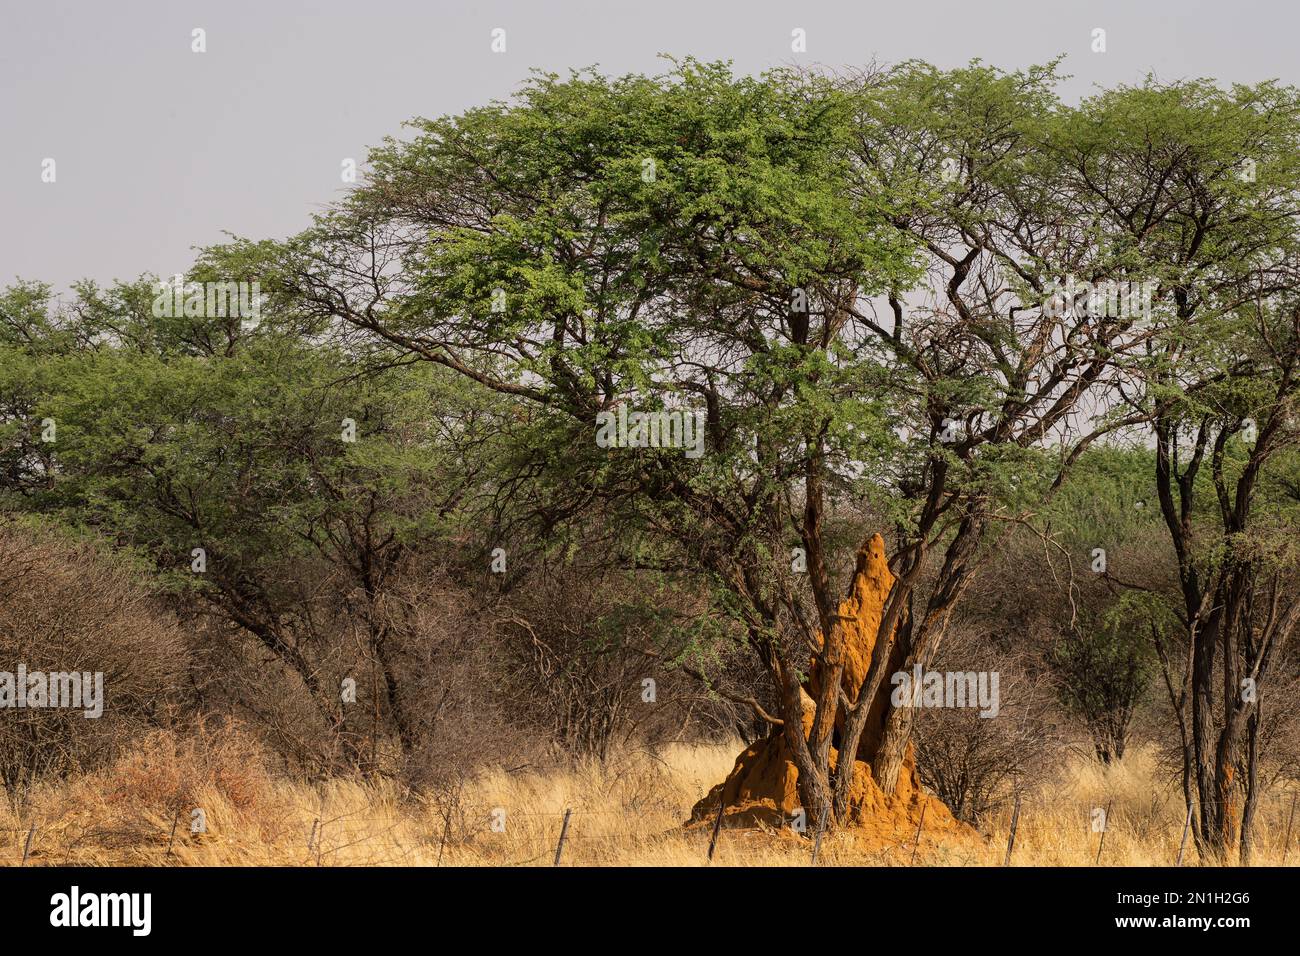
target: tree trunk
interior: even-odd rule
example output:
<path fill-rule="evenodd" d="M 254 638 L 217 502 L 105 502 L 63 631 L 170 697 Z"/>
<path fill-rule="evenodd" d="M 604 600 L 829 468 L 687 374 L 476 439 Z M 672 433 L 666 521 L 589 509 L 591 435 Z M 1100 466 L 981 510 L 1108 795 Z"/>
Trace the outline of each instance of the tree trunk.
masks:
<path fill-rule="evenodd" d="M 967 512 L 945 554 L 944 563 L 919 627 L 904 636 L 909 645 L 900 670 L 910 671 L 919 664 L 923 670 L 930 666 L 944 637 L 952 610 L 974 574 L 974 557 L 985 527 L 985 519 L 976 512 Z M 886 702 L 890 705 L 882 734 L 871 761 L 876 782 L 885 793 L 892 794 L 896 789 L 910 740 L 914 717 L 914 708 L 911 701 L 900 707 L 894 707 L 887 694 Z"/>
<path fill-rule="evenodd" d="M 1193 647 L 1192 680 L 1192 745 L 1196 791 L 1200 810 L 1197 832 L 1197 848 L 1204 859 L 1222 860 L 1224 850 L 1224 835 L 1223 806 L 1217 784 L 1214 700 L 1214 668 L 1219 626 L 1216 614 L 1192 635 Z"/>
<path fill-rule="evenodd" d="M 1258 735 L 1261 715 L 1257 705 L 1248 722 L 1247 772 L 1245 784 L 1246 794 L 1242 817 L 1239 850 L 1240 865 L 1250 866 L 1253 853 L 1253 826 L 1257 803 L 1258 791 Z"/>

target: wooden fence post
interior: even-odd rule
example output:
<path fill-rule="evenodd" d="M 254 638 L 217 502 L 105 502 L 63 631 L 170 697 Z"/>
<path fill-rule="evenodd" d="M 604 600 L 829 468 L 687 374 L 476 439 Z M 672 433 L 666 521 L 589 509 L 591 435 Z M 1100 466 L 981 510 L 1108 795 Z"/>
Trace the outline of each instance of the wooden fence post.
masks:
<path fill-rule="evenodd" d="M 1019 819 L 1021 802 L 1021 794 L 1017 792 L 1015 798 L 1010 826 L 1009 837 L 1004 862 L 1004 866 L 1009 866 L 1011 861 Z"/>
<path fill-rule="evenodd" d="M 928 803 L 922 803 L 922 812 L 919 820 L 912 854 L 909 865 L 914 865 L 921 836 L 925 813 L 927 808 Z"/>
<path fill-rule="evenodd" d="M 1103 817 L 1103 825 L 1097 854 L 1094 865 L 1098 865 L 1101 857 L 1107 831 L 1109 830 L 1110 824 L 1110 815 L 1113 804 L 1113 797 L 1108 802 Z"/>
<path fill-rule="evenodd" d="M 1289 850 L 1292 829 L 1292 825 L 1294 820 L 1296 804 L 1296 796 L 1293 792 L 1293 796 L 1284 843 L 1282 863 L 1285 863 L 1286 857 Z"/>
<path fill-rule="evenodd" d="M 36 827 L 34 823 L 29 830 L 26 838 L 21 865 L 25 866 L 28 861 Z"/>
<path fill-rule="evenodd" d="M 707 854 L 707 861 L 711 862 L 714 856 L 715 850 L 719 837 L 725 808 L 725 804 L 720 795 L 718 813 L 713 826 Z"/>
<path fill-rule="evenodd" d="M 572 811 L 571 809 L 566 808 L 564 815 L 561 832 L 559 838 L 553 863 L 553 867 L 561 865 L 562 854 L 566 838 Z"/>
<path fill-rule="evenodd" d="M 1191 823 L 1193 810 L 1193 805 L 1189 800 L 1184 826 L 1182 832 L 1179 849 L 1176 862 L 1176 866 L 1181 866 L 1184 854 Z"/>
<path fill-rule="evenodd" d="M 443 856 L 444 850 L 449 834 L 451 819 L 451 810 L 449 808 L 445 817 L 445 823 L 443 833 L 440 842 L 437 860 L 434 866 L 440 866 Z"/>
<path fill-rule="evenodd" d="M 180 809 L 177 809 L 174 814 L 173 824 L 170 832 L 168 850 L 165 858 L 170 859 L 173 854 L 174 840 L 179 818 Z"/>

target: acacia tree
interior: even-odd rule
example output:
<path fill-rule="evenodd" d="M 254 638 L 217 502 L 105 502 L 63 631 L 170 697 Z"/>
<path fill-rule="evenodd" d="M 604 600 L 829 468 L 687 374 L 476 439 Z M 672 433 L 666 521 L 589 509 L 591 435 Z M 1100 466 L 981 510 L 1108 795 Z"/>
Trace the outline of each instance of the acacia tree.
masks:
<path fill-rule="evenodd" d="M 458 118 L 419 123 L 414 143 L 391 143 L 371 155 L 372 180 L 299 244 L 302 303 L 536 407 L 534 428 L 517 447 L 521 472 L 551 473 L 543 525 L 599 504 L 620 527 L 641 532 L 646 544 L 635 565 L 682 566 L 713 586 L 716 611 L 736 619 L 778 688 L 780 716 L 755 708 L 783 730 L 795 753 L 808 806 L 829 804 L 829 732 L 835 713 L 821 717 L 813 746 L 802 734 L 801 684 L 820 632 L 829 633 L 834 607 L 827 587 L 821 512 L 832 467 L 876 456 L 887 439 L 881 410 L 861 386 L 865 373 L 853 356 L 834 354 L 848 313 L 828 308 L 827 289 L 846 302 L 860 289 L 878 289 L 906 271 L 906 250 L 878 212 L 842 202 L 837 193 L 847 159 L 848 97 L 814 96 L 795 79 L 733 81 L 723 68 L 687 65 L 672 84 L 641 78 L 542 78 L 525 91 L 518 106 L 493 105 Z M 703 411 L 707 454 L 696 460 L 678 450 L 630 448 L 604 453 L 593 442 L 597 414 L 624 404 L 646 411 L 674 406 Z M 811 605 L 790 570 L 790 547 L 802 539 L 821 600 Z M 811 433 L 815 456 L 800 451 Z"/>
<path fill-rule="evenodd" d="M 955 605 L 1002 528 L 1024 518 L 1084 449 L 1123 421 L 1090 413 L 1141 336 L 1131 321 L 1054 308 L 1053 278 L 1111 276 L 1118 264 L 1095 240 L 1087 193 L 1060 190 L 1060 123 L 1051 67 L 1009 75 L 978 66 L 945 74 L 920 64 L 845 78 L 781 72 L 736 80 L 725 67 L 687 63 L 667 78 L 540 77 L 515 100 L 416 125 L 412 141 L 387 143 L 370 155 L 370 179 L 287 250 L 299 308 L 459 373 L 532 409 L 518 474 L 547 478 L 515 487 L 545 494 L 548 526 L 598 503 L 625 529 L 653 540 L 658 561 L 709 582 L 716 608 L 739 622 L 777 689 L 781 730 L 796 762 L 804 805 L 844 815 L 854 761 L 829 769 L 832 745 L 870 761 L 883 789 L 894 790 L 910 738 L 911 707 L 891 704 L 885 674 L 933 659 Z M 837 509 L 867 497 L 886 506 L 896 524 L 895 574 L 866 681 L 842 693 L 844 637 L 836 612 L 852 549 L 837 550 Z M 622 404 L 638 409 L 694 406 L 704 413 L 708 453 L 697 460 L 663 448 L 600 449 L 593 440 L 596 416 Z M 804 682 L 812 659 L 827 676 L 816 691 L 811 732 L 803 734 Z M 913 600 L 929 554 L 943 551 L 937 578 L 916 614 Z M 807 575 L 792 574 L 791 545 L 802 549 Z"/>
<path fill-rule="evenodd" d="M 859 119 L 854 191 L 870 194 L 882 188 L 912 199 L 891 209 L 891 223 L 920 250 L 924 280 L 913 288 L 893 287 L 883 301 L 855 311 L 854 318 L 889 372 L 887 388 L 904 401 L 902 420 L 912 439 L 892 480 L 906 506 L 898 526 L 897 582 L 889 595 L 869 670 L 846 725 L 845 744 L 870 754 L 878 781 L 889 791 L 896 782 L 910 736 L 913 708 L 882 700 L 885 674 L 933 662 L 955 606 L 979 568 L 1017 521 L 1027 521 L 1087 448 L 1125 422 L 1105 412 L 1104 397 L 1115 381 L 1124 355 L 1142 341 L 1132 317 L 1090 310 L 1085 292 L 1066 291 L 1067 276 L 1087 281 L 1125 277 L 1123 269 L 1095 240 L 1086 195 L 1059 187 L 1064 109 L 1055 97 L 1053 66 L 1008 74 L 977 65 L 948 73 L 916 62 L 896 69 L 877 90 L 869 84 Z M 919 612 L 912 605 L 930 551 L 943 547 L 942 563 Z M 842 807 L 849 781 L 840 780 L 837 804 Z"/>
<path fill-rule="evenodd" d="M 1259 703 L 1265 678 L 1300 617 L 1300 603 L 1288 598 L 1286 582 L 1293 559 L 1294 520 L 1281 510 L 1260 513 L 1271 460 L 1298 439 L 1294 420 L 1300 340 L 1297 335 L 1297 216 L 1300 212 L 1300 99 L 1295 91 L 1268 83 L 1225 91 L 1199 81 L 1110 91 L 1085 102 L 1071 122 L 1076 130 L 1066 168 L 1077 188 L 1097 197 L 1103 230 L 1116 253 L 1159 279 L 1151 336 L 1123 401 L 1149 418 L 1155 450 L 1152 478 L 1178 569 L 1177 613 L 1184 635 L 1186 666 L 1175 663 L 1154 629 L 1183 743 L 1185 798 L 1199 808 L 1195 831 L 1198 848 L 1207 857 L 1221 859 L 1240 835 L 1243 860 L 1249 858 L 1249 821 L 1255 800 Z M 1244 766 L 1245 810 L 1237 810 Z"/>
<path fill-rule="evenodd" d="M 1258 336 L 1235 337 L 1233 364 L 1244 358 L 1251 371 L 1240 369 L 1192 397 L 1155 399 L 1157 482 L 1163 515 L 1178 562 L 1187 665 L 1180 680 L 1171 676 L 1169 685 L 1183 742 L 1185 791 L 1195 790 L 1198 846 L 1207 857 L 1221 859 L 1236 842 L 1243 862 L 1249 862 L 1253 813 L 1258 797 L 1258 746 L 1264 685 L 1300 621 L 1300 601 L 1294 597 L 1294 572 L 1300 555 L 1295 545 L 1295 510 L 1277 508 L 1278 497 L 1266 493 L 1271 459 L 1300 441 L 1295 414 L 1300 385 L 1300 308 L 1292 302 L 1273 315 L 1260 314 Z M 1167 672 L 1173 671 L 1168 649 L 1159 648 Z"/>
<path fill-rule="evenodd" d="M 60 516 L 152 559 L 169 586 L 246 636 L 300 688 L 326 730 L 326 754 L 290 739 L 308 758 L 379 770 L 377 737 L 391 735 L 408 764 L 425 742 L 435 713 L 418 698 L 420 648 L 413 648 L 398 582 L 413 561 L 436 559 L 439 546 L 465 530 L 455 523 L 457 507 L 493 456 L 482 422 L 494 416 L 489 395 L 429 366 L 402 374 L 382 368 L 383 356 L 357 356 L 307 340 L 273 302 L 257 327 L 231 316 L 155 317 L 151 309 L 156 284 L 145 280 L 101 289 L 86 283 L 62 313 L 48 316 L 49 334 L 26 336 L 0 353 L 0 394 L 25 395 L 22 419 L 11 422 L 18 435 L 38 435 L 42 419 L 55 423 L 57 438 L 13 459 L 26 469 L 24 509 Z M 238 275 L 259 274 L 255 250 L 237 246 L 209 251 L 190 276 L 203 279 L 220 266 Z M 374 691 L 374 720 L 366 720 L 345 704 L 339 681 L 347 675 Z M 369 664 L 373 681 L 354 670 Z"/>

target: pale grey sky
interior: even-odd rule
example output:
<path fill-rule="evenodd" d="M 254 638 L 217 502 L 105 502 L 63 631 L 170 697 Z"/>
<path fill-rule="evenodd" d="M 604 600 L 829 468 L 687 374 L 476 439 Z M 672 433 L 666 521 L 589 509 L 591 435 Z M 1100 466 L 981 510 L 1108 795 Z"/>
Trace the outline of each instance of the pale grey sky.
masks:
<path fill-rule="evenodd" d="M 1149 70 L 1166 79 L 1201 76 L 1248 83 L 1273 77 L 1300 84 L 1294 45 L 1300 8 L 1285 0 L 1093 0 L 1067 3 L 1050 0 L 847 0 L 840 2 L 657 0 L 446 2 L 442 0 L 140 0 L 0 1 L 0 285 L 18 276 L 49 281 L 61 288 L 80 276 L 108 280 L 181 271 L 192 261 L 192 247 L 219 241 L 223 230 L 256 238 L 287 236 L 306 225 L 312 211 L 339 195 L 341 160 L 356 157 L 412 116 L 449 114 L 511 92 L 533 67 L 557 70 L 594 65 L 609 73 L 662 70 L 659 53 L 730 59 L 745 73 L 792 61 L 836 66 L 919 57 L 950 67 L 977 57 L 1001 67 L 1018 67 L 1066 53 L 1067 95 L 1139 79 Z M 807 32 L 807 54 L 791 53 L 791 31 L 798 26 Z M 1107 30 L 1107 52 L 1091 52 L 1093 28 Z M 491 52 L 491 30 L 506 29 L 506 53 Z M 192 29 L 206 30 L 206 53 L 191 53 Z M 55 159 L 57 181 L 42 183 L 42 161 Z"/>

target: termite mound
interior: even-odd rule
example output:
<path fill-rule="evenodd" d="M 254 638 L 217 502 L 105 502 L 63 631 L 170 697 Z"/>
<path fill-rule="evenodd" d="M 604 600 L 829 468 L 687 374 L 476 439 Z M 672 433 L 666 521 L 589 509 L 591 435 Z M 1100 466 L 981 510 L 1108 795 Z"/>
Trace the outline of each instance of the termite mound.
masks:
<path fill-rule="evenodd" d="M 714 823 L 722 803 L 723 826 L 788 830 L 794 821 L 803 820 L 808 833 L 816 826 L 817 814 L 802 807 L 797 785 L 799 772 L 779 728 L 740 753 L 730 774 L 693 807 L 688 826 Z M 865 751 L 866 734 L 854 764 L 845 828 L 868 845 L 885 846 L 913 841 L 920 826 L 928 837 L 975 835 L 971 828 L 956 820 L 943 802 L 925 790 L 918 776 L 914 751 L 909 743 L 895 791 L 888 795 L 876 784 Z M 875 533 L 861 546 L 849 595 L 839 605 L 846 640 L 842 687 L 852 702 L 867 674 L 884 605 L 894 580 L 887 561 L 883 538 Z M 802 693 L 804 736 L 810 735 L 815 713 L 814 696 L 819 692 L 822 676 L 815 660 Z M 873 705 L 868 725 L 878 722 L 886 700 L 882 696 Z M 830 758 L 832 769 L 837 768 L 840 755 L 833 746 Z M 836 740 L 843 727 L 843 710 L 837 718 Z"/>

